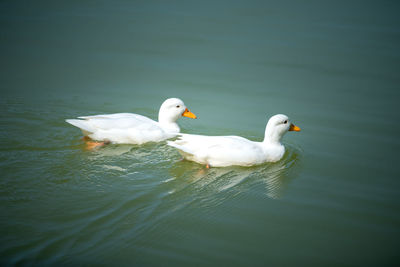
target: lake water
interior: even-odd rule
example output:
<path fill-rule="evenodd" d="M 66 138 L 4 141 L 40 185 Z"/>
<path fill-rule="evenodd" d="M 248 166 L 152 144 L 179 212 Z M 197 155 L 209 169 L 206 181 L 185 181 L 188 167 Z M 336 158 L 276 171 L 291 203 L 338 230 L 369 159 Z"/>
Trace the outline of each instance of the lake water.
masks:
<path fill-rule="evenodd" d="M 399 162 L 400 30 L 399 1 L 63 1 L 0 1 L 0 215 L 0 265 L 14 265 L 191 266 L 385 266 L 399 265 L 400 229 L 400 173 Z M 213 135 L 238 135 L 254 140 L 262 140 L 267 119 L 277 113 L 285 113 L 303 130 L 298 133 L 289 132 L 283 139 L 288 151 L 280 162 L 253 167 L 206 168 L 196 163 L 181 160 L 177 151 L 163 143 L 142 145 L 112 145 L 93 151 L 86 151 L 80 130 L 64 122 L 66 118 L 104 113 L 134 112 L 156 119 L 160 105 L 167 97 L 180 97 L 199 118 L 195 120 L 184 118 L 178 120 L 183 132 Z"/>

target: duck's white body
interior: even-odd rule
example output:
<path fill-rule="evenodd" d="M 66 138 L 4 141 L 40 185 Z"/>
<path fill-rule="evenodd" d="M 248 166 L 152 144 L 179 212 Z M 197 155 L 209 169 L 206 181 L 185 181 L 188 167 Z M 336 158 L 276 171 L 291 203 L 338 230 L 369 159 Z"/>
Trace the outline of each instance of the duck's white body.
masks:
<path fill-rule="evenodd" d="M 264 142 L 255 142 L 239 136 L 208 136 L 200 135 L 180 134 L 179 140 L 173 141 L 169 141 L 168 145 L 177 148 L 186 159 L 214 167 L 222 167 L 234 165 L 245 166 L 249 166 L 261 164 L 267 162 L 275 162 L 281 159 L 285 152 L 285 148 L 280 142 L 281 137 L 289 130 L 299 131 L 300 128 L 291 124 L 287 116 L 278 114 L 272 117 L 269 121 L 266 128 L 265 137 Z"/>
<path fill-rule="evenodd" d="M 177 148 L 186 159 L 202 164 L 207 164 L 214 167 L 223 167 L 232 165 L 249 166 L 260 164 L 267 162 L 273 162 L 279 160 L 283 155 L 285 151 L 284 146 L 279 144 L 277 145 L 274 144 L 266 145 L 261 142 L 254 142 L 239 136 L 205 136 L 199 135 L 181 134 L 179 140 L 168 142 L 169 145 Z"/>
<path fill-rule="evenodd" d="M 89 137 L 94 140 L 111 142 L 117 144 L 141 144 L 149 142 L 159 142 L 174 137 L 179 133 L 180 129 L 176 121 L 179 117 L 184 116 L 195 118 L 197 117 L 189 111 L 181 100 L 176 98 L 166 99 L 160 108 L 158 122 L 141 115 L 130 113 L 121 113 L 79 117 L 79 119 L 70 119 L 65 121 L 81 129 L 84 135 Z"/>

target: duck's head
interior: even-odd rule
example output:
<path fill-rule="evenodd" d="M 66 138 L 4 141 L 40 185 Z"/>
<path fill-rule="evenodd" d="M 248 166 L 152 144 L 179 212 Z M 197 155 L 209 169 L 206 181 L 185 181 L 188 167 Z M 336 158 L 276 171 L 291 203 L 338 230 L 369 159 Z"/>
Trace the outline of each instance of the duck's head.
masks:
<path fill-rule="evenodd" d="M 182 116 L 194 119 L 198 118 L 196 116 L 196 115 L 189 111 L 187 107 L 185 105 L 183 101 L 177 98 L 170 98 L 166 100 L 165 100 L 161 106 L 159 112 L 159 114 L 158 119 L 160 123 L 172 123 L 177 121 Z"/>
<path fill-rule="evenodd" d="M 300 131 L 301 129 L 297 126 L 292 123 L 288 117 L 288 116 L 282 114 L 279 114 L 272 116 L 269 120 L 266 127 L 264 143 L 265 141 L 270 142 L 277 142 L 279 143 L 284 134 L 289 131 Z"/>

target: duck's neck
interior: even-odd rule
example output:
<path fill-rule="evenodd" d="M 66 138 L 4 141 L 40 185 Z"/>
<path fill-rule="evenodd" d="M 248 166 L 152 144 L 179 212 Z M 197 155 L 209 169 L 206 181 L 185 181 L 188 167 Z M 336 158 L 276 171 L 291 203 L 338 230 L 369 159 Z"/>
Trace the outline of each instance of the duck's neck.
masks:
<path fill-rule="evenodd" d="M 267 145 L 281 145 L 280 140 L 281 142 L 282 135 L 280 135 L 277 131 L 273 131 L 268 125 L 266 127 L 264 140 L 263 143 Z"/>
<path fill-rule="evenodd" d="M 169 132 L 180 132 L 180 128 L 174 119 L 166 116 L 162 114 L 160 112 L 158 117 L 158 121 L 161 127 L 165 130 Z"/>
<path fill-rule="evenodd" d="M 265 137 L 263 142 L 261 143 L 264 150 L 266 161 L 271 162 L 275 162 L 281 159 L 283 156 L 285 152 L 285 148 L 281 143 L 280 141 L 282 136 L 276 133 L 276 131 L 270 131 L 267 126 L 265 133 Z"/>

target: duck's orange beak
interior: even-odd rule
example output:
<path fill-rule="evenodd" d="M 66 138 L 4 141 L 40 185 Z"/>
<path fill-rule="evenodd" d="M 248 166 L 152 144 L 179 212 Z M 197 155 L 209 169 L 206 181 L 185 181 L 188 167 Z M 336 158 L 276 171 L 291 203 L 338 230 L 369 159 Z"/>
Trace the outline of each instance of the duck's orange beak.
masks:
<path fill-rule="evenodd" d="M 197 118 L 195 114 L 191 112 L 186 108 L 184 112 L 183 111 L 182 116 L 190 118 L 195 119 Z"/>
<path fill-rule="evenodd" d="M 293 124 L 291 124 L 289 130 L 290 131 L 297 131 L 297 132 L 301 131 L 301 128 Z"/>

